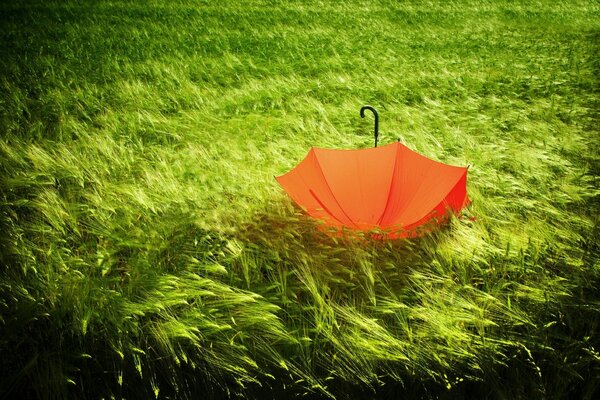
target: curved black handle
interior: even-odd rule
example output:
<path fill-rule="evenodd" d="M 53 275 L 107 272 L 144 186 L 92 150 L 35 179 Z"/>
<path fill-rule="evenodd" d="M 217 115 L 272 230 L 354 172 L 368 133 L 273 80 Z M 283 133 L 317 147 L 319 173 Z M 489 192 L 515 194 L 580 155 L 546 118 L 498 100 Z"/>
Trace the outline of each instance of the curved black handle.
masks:
<path fill-rule="evenodd" d="M 375 119 L 374 131 L 375 141 L 375 147 L 377 147 L 379 133 L 378 130 L 379 121 L 378 123 L 378 114 L 376 110 L 371 106 L 370 105 L 366 105 L 362 107 L 361 106 L 360 113 L 361 118 L 364 118 L 364 112 L 365 110 L 369 110 L 373 112 Z"/>

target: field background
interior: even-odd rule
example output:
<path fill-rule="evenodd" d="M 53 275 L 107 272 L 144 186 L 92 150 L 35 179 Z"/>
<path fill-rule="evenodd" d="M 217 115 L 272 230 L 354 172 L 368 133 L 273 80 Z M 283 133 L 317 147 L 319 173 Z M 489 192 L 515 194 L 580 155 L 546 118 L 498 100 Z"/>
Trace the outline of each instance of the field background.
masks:
<path fill-rule="evenodd" d="M 599 136 L 600 7 L 596 1 L 297 1 L 39 1 L 1 2 L 0 15 L 0 398 L 290 398 L 303 395 L 307 398 L 594 398 L 600 390 Z M 356 237 L 330 238 L 293 205 L 273 178 L 295 166 L 312 146 L 335 148 L 372 147 L 372 117 L 358 118 L 362 104 L 373 104 L 380 112 L 380 144 L 400 140 L 425 156 L 455 165 L 470 165 L 468 189 L 473 205 L 445 227 L 421 239 L 384 242 Z"/>

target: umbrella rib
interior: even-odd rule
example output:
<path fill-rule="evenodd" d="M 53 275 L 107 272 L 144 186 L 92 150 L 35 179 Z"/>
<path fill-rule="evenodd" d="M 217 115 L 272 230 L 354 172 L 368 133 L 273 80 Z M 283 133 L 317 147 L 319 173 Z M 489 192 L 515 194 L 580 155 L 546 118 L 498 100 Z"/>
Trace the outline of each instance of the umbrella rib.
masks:
<path fill-rule="evenodd" d="M 423 180 L 421 180 L 420 185 L 416 188 L 412 192 L 407 201 L 406 200 L 406 205 L 399 213 L 400 216 L 403 216 L 403 219 L 407 218 L 405 214 L 407 209 L 411 204 L 415 198 L 416 198 L 418 193 L 418 189 L 421 189 L 423 184 Z M 431 164 L 428 164 L 423 175 L 423 179 L 431 172 L 432 166 Z M 410 224 L 406 223 L 405 225 L 406 227 Z"/>
<path fill-rule="evenodd" d="M 327 179 L 324 173 L 320 162 L 316 152 L 315 152 L 313 148 L 315 159 L 319 167 L 318 170 L 319 170 L 330 193 L 340 209 L 346 218 L 358 229 L 358 227 L 354 221 L 350 218 L 339 202 L 335 196 Z M 333 217 L 337 219 L 335 216 Z"/>
<path fill-rule="evenodd" d="M 400 149 L 400 145 L 397 145 L 395 158 L 394 161 L 394 165 L 392 174 L 390 182 L 386 204 L 382 213 L 376 224 L 376 225 L 381 227 L 381 223 L 383 219 L 386 214 L 389 207 L 391 203 L 391 197 L 394 180 L 398 159 L 398 153 Z"/>
<path fill-rule="evenodd" d="M 317 196 L 311 188 L 309 191 L 309 192 L 318 203 L 331 217 L 340 223 L 340 224 L 345 225 L 343 221 L 339 220 L 329 209 Z"/>
<path fill-rule="evenodd" d="M 423 217 L 414 221 L 409 221 L 406 226 L 408 227 L 410 226 L 419 225 L 421 222 L 429 217 L 429 219 L 431 218 L 429 213 Z M 465 171 L 461 176 L 457 178 L 456 182 L 452 184 L 451 189 L 446 193 L 449 193 L 456 188 L 460 181 L 465 175 L 467 172 L 465 169 Z M 442 198 L 432 209 L 432 211 L 436 209 L 438 206 L 444 202 L 445 198 Z M 447 211 L 449 210 L 447 210 L 440 217 L 448 216 L 447 215 Z M 451 211 L 454 212 L 454 210 Z"/>

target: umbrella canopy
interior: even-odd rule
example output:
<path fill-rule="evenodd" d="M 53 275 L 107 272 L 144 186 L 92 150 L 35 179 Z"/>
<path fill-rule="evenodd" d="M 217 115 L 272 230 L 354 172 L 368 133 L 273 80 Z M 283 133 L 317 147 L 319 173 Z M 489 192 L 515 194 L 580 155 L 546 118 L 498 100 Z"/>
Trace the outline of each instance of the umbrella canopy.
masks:
<path fill-rule="evenodd" d="M 327 226 L 342 227 L 363 231 L 382 230 L 391 238 L 418 235 L 416 229 L 427 223 L 440 223 L 452 213 L 457 213 L 470 202 L 466 190 L 468 168 L 452 166 L 435 161 L 417 153 L 400 143 L 394 143 L 383 146 L 368 149 L 346 150 L 312 148 L 304 159 L 292 170 L 276 179 L 296 203 L 310 215 L 325 222 Z"/>

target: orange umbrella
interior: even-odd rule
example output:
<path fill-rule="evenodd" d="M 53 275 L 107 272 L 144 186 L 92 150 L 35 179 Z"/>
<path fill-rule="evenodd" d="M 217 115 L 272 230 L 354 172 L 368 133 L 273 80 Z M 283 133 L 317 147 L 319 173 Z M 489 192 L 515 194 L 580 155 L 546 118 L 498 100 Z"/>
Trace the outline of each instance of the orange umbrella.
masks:
<path fill-rule="evenodd" d="M 415 236 L 419 234 L 418 228 L 427 223 L 439 224 L 453 213 L 457 213 L 470 202 L 466 192 L 466 185 L 468 168 L 452 166 L 432 160 L 417 153 L 400 143 L 394 143 L 383 146 L 368 149 L 346 150 L 312 148 L 304 159 L 292 170 L 276 179 L 297 204 L 313 217 L 324 221 L 326 225 L 340 228 L 345 227 L 362 231 L 379 230 L 385 232 L 388 238 Z M 375 137 L 377 147 L 378 130 L 378 115 L 370 105 L 360 109 L 363 117 L 365 108 L 374 112 L 376 124 Z"/>

